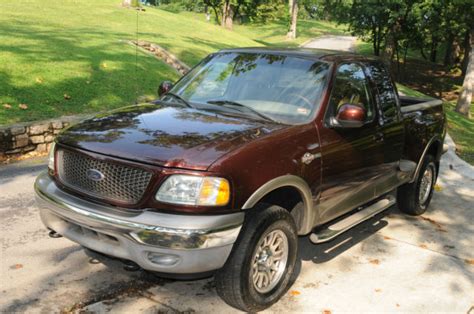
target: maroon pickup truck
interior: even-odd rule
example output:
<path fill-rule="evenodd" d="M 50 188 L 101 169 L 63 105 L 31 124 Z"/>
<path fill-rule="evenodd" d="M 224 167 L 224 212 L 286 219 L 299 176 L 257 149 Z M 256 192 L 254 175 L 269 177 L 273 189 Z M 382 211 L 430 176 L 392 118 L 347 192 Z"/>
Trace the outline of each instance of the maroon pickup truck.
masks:
<path fill-rule="evenodd" d="M 245 311 L 260 311 L 274 303 L 285 293 L 293 281 L 298 249 L 298 236 L 307 236 L 315 244 L 330 240 L 359 223 L 398 203 L 399 210 L 412 215 L 422 214 L 429 205 L 443 152 L 446 120 L 440 101 L 400 97 L 388 71 L 379 60 L 353 54 L 322 50 L 249 48 L 225 50 L 209 55 L 176 83 L 164 82 L 159 87 L 160 99 L 152 103 L 126 107 L 76 124 L 60 134 L 50 155 L 48 171 L 40 175 L 35 184 L 42 220 L 53 236 L 63 236 L 94 251 L 123 260 L 163 276 L 197 276 L 214 275 L 218 294 L 230 305 Z"/>

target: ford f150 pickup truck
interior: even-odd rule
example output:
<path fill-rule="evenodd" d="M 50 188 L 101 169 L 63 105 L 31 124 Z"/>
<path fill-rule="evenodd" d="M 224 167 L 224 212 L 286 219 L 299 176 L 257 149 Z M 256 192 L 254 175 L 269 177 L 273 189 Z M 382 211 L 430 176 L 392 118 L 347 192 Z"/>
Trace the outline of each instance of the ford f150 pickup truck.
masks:
<path fill-rule="evenodd" d="M 328 50 L 243 48 L 225 50 L 209 55 L 176 83 L 164 82 L 159 87 L 160 100 L 145 104 L 130 106 L 91 118 L 69 128 L 58 136 L 49 157 L 49 170 L 38 177 L 35 186 L 42 220 L 52 236 L 63 236 L 92 250 L 136 264 L 143 269 L 167 276 L 214 275 L 217 292 L 229 305 L 245 311 L 257 311 L 269 307 L 285 293 L 293 281 L 298 249 L 297 236 L 307 236 L 315 244 L 328 241 L 397 203 L 400 210 L 411 215 L 423 214 L 430 203 L 442 153 L 446 120 L 440 100 L 400 97 L 387 69 L 378 59 Z"/>

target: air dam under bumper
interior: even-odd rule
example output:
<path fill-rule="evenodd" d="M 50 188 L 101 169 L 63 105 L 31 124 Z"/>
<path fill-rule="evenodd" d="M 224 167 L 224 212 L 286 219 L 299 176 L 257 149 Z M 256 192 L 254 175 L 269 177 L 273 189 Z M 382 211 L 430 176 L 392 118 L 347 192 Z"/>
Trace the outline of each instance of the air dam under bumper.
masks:
<path fill-rule="evenodd" d="M 121 210 L 87 201 L 69 194 L 59 189 L 48 174 L 45 172 L 40 174 L 35 183 L 36 198 L 40 209 L 41 219 L 46 226 L 67 238 L 86 247 L 104 254 L 133 261 L 146 270 L 175 274 L 190 274 L 207 272 L 221 268 L 227 259 L 240 231 L 244 217 L 244 213 L 239 213 L 223 215 L 177 215 L 158 213 L 150 211 L 133 212 Z"/>

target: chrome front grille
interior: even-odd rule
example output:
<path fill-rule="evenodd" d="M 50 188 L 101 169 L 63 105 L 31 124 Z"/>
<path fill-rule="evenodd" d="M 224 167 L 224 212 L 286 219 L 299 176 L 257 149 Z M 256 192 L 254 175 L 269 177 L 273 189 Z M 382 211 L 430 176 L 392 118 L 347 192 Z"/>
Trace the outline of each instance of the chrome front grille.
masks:
<path fill-rule="evenodd" d="M 102 199 L 116 201 L 128 204 L 135 204 L 140 201 L 151 180 L 152 173 L 140 168 L 131 166 L 108 162 L 92 158 L 84 154 L 63 149 L 59 149 L 57 153 L 57 168 L 59 179 L 63 184 L 72 189 Z"/>

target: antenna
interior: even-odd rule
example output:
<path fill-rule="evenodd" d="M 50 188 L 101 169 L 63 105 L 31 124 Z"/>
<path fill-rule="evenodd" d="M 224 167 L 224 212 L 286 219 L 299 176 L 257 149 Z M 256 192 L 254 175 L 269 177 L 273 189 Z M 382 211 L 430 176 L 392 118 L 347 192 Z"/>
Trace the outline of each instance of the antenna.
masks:
<path fill-rule="evenodd" d="M 136 8 L 136 30 L 135 55 L 135 93 L 136 95 L 135 100 L 135 104 L 138 104 L 139 91 L 138 90 L 139 86 L 138 71 L 138 39 L 139 15 L 139 8 Z"/>

